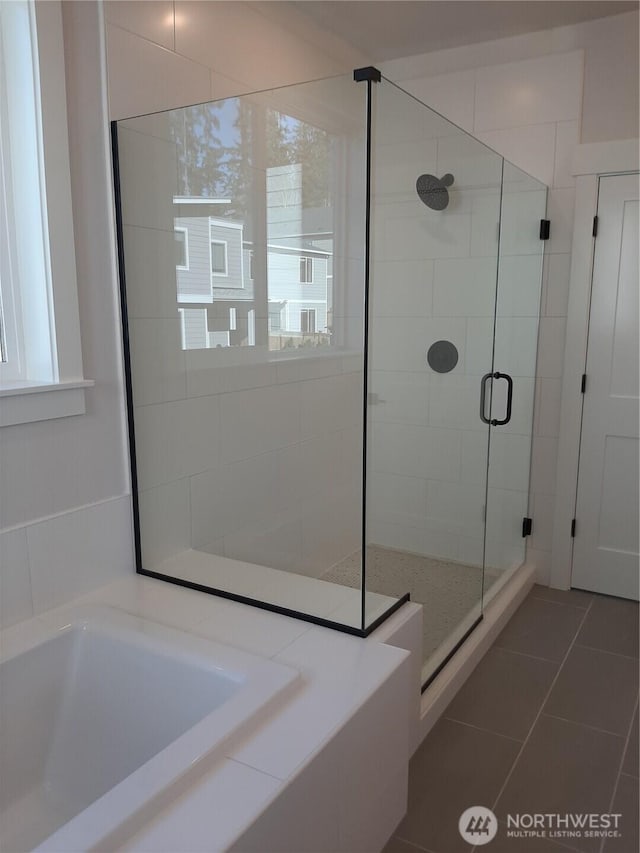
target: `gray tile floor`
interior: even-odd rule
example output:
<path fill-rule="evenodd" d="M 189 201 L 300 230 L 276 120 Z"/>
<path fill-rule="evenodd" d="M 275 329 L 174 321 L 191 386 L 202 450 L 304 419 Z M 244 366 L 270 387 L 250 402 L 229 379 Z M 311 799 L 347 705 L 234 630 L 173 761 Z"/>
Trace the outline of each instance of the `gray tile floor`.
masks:
<path fill-rule="evenodd" d="M 638 834 L 638 604 L 577 591 L 562 592 L 535 587 L 413 757 L 410 766 L 408 812 L 383 853 L 455 853 L 474 849 L 458 834 L 458 820 L 464 809 L 482 804 L 496 813 L 500 827 L 494 839 L 476 850 L 497 853 L 636 853 L 640 848 Z M 620 837 L 605 839 L 589 837 L 515 838 L 506 836 L 506 815 L 525 814 L 620 813 Z"/>

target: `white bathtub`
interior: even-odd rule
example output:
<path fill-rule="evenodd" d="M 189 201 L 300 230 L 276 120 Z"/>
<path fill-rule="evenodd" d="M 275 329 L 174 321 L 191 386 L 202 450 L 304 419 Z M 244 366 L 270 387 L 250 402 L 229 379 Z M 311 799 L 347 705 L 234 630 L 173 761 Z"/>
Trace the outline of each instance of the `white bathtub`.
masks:
<path fill-rule="evenodd" d="M 131 826 L 144 808 L 147 815 L 156 797 L 181 782 L 204 761 L 210 762 L 223 755 L 226 742 L 299 677 L 291 668 L 105 607 L 76 612 L 70 622 L 27 650 L 0 661 L 0 850 L 12 853 L 29 850 L 65 851 L 88 850 L 114 836 L 127 820 Z"/>

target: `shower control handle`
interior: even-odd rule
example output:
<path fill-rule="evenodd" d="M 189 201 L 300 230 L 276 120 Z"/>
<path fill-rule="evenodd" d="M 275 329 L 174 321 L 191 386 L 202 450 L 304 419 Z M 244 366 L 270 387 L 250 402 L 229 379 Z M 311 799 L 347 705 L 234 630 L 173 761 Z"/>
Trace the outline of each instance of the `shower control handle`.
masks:
<path fill-rule="evenodd" d="M 513 389 L 513 379 L 509 374 L 503 373 L 497 371 L 492 373 L 488 373 L 483 376 L 481 380 L 480 411 L 481 420 L 485 423 L 494 426 L 499 426 L 506 425 L 511 419 L 512 411 Z M 502 419 L 488 419 L 486 416 L 486 384 L 488 379 L 504 379 L 507 383 L 507 400 L 505 417 Z"/>

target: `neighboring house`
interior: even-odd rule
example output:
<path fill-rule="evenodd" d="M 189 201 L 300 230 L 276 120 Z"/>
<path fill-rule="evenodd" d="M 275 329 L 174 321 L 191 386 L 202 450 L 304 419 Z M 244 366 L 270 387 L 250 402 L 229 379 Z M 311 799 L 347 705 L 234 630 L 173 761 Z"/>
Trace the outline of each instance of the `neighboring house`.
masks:
<path fill-rule="evenodd" d="M 182 303 L 211 303 L 215 299 L 253 300 L 253 284 L 245 275 L 244 268 L 246 258 L 243 249 L 243 224 L 231 220 L 219 219 L 205 215 L 176 217 L 174 223 L 176 246 L 176 274 L 178 301 Z"/>
<path fill-rule="evenodd" d="M 332 234 L 325 229 L 317 229 L 317 222 L 330 220 L 330 208 L 315 216 L 317 231 L 305 233 L 301 185 L 301 166 L 294 165 L 268 169 L 267 174 L 267 232 L 266 283 L 254 280 L 257 264 L 252 241 L 246 239 L 244 222 L 211 216 L 206 212 L 211 206 L 225 203 L 218 199 L 185 198 L 175 199 L 180 215 L 174 216 L 177 296 L 182 323 L 182 341 L 184 349 L 254 345 L 256 341 L 256 317 L 268 316 L 269 347 L 275 349 L 329 341 L 331 294 Z"/>
<path fill-rule="evenodd" d="M 290 248 L 285 245 L 268 244 L 267 259 L 269 303 L 269 332 L 285 335 L 288 331 L 306 335 L 327 330 L 328 292 L 328 265 L 330 256 L 326 253 L 315 250 Z"/>

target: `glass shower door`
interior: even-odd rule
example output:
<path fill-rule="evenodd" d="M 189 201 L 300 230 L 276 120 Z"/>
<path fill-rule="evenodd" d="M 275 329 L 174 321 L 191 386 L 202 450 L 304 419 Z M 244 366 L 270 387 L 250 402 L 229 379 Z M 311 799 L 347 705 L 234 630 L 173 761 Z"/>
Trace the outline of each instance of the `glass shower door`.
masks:
<path fill-rule="evenodd" d="M 483 375 L 492 373 L 503 158 L 384 78 L 372 86 L 369 324 L 367 379 L 368 409 L 366 445 L 366 592 L 396 595 L 409 589 L 411 598 L 424 606 L 424 682 L 428 680 L 480 618 L 482 609 L 489 425 L 480 415 L 479 399 Z"/>
<path fill-rule="evenodd" d="M 540 237 L 540 223 L 546 212 L 547 187 L 505 160 L 503 182 L 497 298 L 496 302 L 494 376 L 488 383 L 491 387 L 491 419 L 490 456 L 488 476 L 485 563 L 485 595 L 494 595 L 515 570 L 524 563 L 526 554 L 526 521 L 534 512 L 529 507 L 529 493 L 534 401 L 536 390 L 536 368 L 544 241 Z M 554 391 L 553 379 L 543 379 L 538 387 L 546 394 Z"/>

